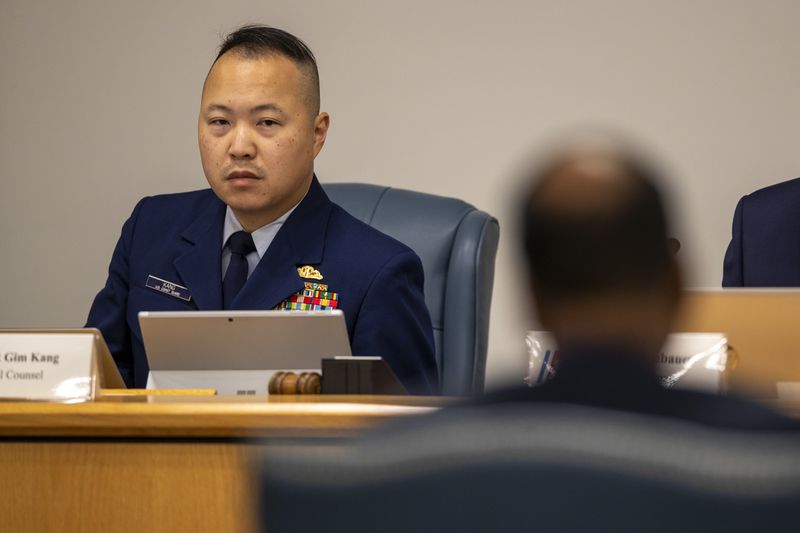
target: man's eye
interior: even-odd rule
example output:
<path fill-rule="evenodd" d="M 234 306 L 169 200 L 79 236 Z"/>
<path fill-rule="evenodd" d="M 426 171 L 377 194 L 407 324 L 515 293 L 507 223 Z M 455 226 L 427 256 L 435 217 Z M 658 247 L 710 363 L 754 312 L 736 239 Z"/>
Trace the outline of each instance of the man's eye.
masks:
<path fill-rule="evenodd" d="M 212 119 L 209 123 L 210 125 L 215 126 L 224 126 L 228 124 L 228 121 L 224 119 Z"/>
<path fill-rule="evenodd" d="M 275 120 L 269 119 L 264 119 L 257 123 L 261 126 L 272 127 L 278 125 L 278 124 Z"/>

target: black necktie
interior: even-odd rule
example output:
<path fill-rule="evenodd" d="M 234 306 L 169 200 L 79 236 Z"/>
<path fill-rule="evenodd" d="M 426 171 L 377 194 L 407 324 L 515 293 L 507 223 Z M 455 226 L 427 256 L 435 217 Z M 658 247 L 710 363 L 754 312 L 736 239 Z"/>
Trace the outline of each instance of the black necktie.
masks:
<path fill-rule="evenodd" d="M 251 234 L 244 231 L 237 231 L 228 238 L 227 245 L 231 252 L 231 258 L 222 283 L 223 289 L 223 309 L 230 309 L 232 302 L 246 282 L 248 273 L 248 264 L 246 256 L 256 250 Z"/>

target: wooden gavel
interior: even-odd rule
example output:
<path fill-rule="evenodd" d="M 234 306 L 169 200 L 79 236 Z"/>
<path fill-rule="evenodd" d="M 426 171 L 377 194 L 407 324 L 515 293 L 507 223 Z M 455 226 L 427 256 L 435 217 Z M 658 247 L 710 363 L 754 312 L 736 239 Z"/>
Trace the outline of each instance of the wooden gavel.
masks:
<path fill-rule="evenodd" d="M 316 372 L 302 372 L 299 375 L 293 372 L 278 371 L 271 378 L 268 385 L 269 394 L 282 395 L 320 394 L 321 388 L 321 375 Z"/>

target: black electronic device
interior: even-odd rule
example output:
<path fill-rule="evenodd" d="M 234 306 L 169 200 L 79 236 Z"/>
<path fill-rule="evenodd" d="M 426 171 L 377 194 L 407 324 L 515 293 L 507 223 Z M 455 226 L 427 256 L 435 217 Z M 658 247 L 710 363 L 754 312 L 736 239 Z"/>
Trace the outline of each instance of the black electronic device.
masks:
<path fill-rule="evenodd" d="M 365 357 L 351 356 L 349 357 L 335 357 L 322 360 L 322 377 L 321 390 L 322 394 L 362 394 L 385 395 L 408 395 L 407 391 L 387 363 L 380 357 Z"/>

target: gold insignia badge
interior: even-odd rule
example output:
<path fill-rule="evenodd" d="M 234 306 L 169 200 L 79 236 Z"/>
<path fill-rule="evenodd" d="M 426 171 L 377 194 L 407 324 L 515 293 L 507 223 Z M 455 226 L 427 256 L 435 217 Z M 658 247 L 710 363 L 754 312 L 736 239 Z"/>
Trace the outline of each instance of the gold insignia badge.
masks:
<path fill-rule="evenodd" d="M 309 265 L 302 266 L 297 267 L 298 274 L 301 278 L 319 280 L 324 279 L 320 272 Z"/>

